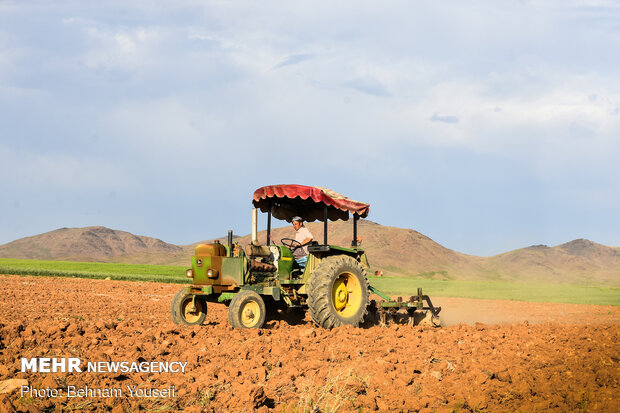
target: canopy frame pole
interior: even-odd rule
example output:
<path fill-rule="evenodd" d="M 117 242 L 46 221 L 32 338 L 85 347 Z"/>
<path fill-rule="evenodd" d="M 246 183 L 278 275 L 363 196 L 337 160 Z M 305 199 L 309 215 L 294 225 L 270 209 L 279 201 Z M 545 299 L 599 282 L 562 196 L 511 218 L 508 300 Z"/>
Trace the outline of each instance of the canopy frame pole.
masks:
<path fill-rule="evenodd" d="M 266 245 L 269 246 L 270 244 L 270 238 L 271 224 L 272 208 L 272 204 L 270 203 L 268 212 L 267 221 L 267 226 L 266 241 Z"/>
<path fill-rule="evenodd" d="M 357 226 L 359 218 L 359 214 L 355 213 L 353 215 L 354 220 L 353 221 L 353 236 L 352 245 L 353 247 L 357 247 L 358 246 L 357 235 Z"/>
<path fill-rule="evenodd" d="M 258 209 L 253 207 L 252 212 L 252 230 L 251 241 L 252 245 L 258 245 L 257 235 L 258 231 L 257 232 L 258 213 Z"/>
<path fill-rule="evenodd" d="M 324 245 L 328 245 L 328 237 L 327 233 L 328 229 L 328 210 L 327 205 L 324 205 Z"/>

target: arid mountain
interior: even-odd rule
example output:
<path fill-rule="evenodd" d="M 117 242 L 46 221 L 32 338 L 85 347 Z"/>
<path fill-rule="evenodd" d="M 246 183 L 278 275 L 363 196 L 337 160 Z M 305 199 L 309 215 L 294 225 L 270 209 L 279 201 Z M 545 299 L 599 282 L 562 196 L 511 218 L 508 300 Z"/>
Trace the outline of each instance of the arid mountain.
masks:
<path fill-rule="evenodd" d="M 158 239 L 134 235 L 130 233 L 99 226 L 80 228 L 63 228 L 42 234 L 17 240 L 0 246 L 0 257 L 48 260 L 59 260 L 105 262 L 127 262 L 161 264 L 165 264 L 184 255 L 185 250 L 181 247 L 166 243 Z"/>
<path fill-rule="evenodd" d="M 496 273 L 503 278 L 521 278 L 529 281 L 541 280 L 560 283 L 565 282 L 584 284 L 591 282 L 610 285 L 620 285 L 620 248 L 609 247 L 583 239 L 579 239 L 553 247 L 542 245 L 533 246 L 505 253 L 486 259 L 489 270 Z"/>
<path fill-rule="evenodd" d="M 358 236 L 362 237 L 362 247 L 367 251 L 372 271 L 379 270 L 390 276 L 412 276 L 436 279 L 490 280 L 504 280 L 582 284 L 620 285 L 620 248 L 606 246 L 582 239 L 553 247 L 540 245 L 520 249 L 491 257 L 480 257 L 463 254 L 446 248 L 414 230 L 383 226 L 368 220 L 360 220 L 358 228 Z M 158 239 L 140 236 L 103 227 L 88 227 L 84 228 L 64 228 L 39 235 L 25 238 L 0 246 L 0 257 L 62 260 L 139 263 L 178 265 L 187 265 L 197 243 L 181 246 L 166 243 Z M 329 222 L 328 232 L 330 244 L 349 246 L 353 237 L 352 222 Z M 279 243 L 282 238 L 294 238 L 294 229 L 290 226 L 272 229 L 271 240 Z M 323 243 L 323 223 L 306 223 L 315 240 Z M 242 245 L 250 243 L 250 236 L 246 235 L 233 240 Z M 265 243 L 267 234 L 263 230 L 259 234 L 259 242 Z M 221 237 L 219 242 L 226 242 L 226 237 Z M 199 243 L 214 241 L 210 239 Z"/>

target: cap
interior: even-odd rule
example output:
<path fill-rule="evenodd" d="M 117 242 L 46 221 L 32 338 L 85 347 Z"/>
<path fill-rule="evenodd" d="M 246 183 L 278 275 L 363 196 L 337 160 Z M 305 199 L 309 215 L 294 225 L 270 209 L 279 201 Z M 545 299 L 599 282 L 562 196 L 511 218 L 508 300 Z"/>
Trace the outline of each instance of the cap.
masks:
<path fill-rule="evenodd" d="M 302 218 L 298 216 L 296 216 L 292 218 L 291 222 L 296 221 L 303 222 Z"/>

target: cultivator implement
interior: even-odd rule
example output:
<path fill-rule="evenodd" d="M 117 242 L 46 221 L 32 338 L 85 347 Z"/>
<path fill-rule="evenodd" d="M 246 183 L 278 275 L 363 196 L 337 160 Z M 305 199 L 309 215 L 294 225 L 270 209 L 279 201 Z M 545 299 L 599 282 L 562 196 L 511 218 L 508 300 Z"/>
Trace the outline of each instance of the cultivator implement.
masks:
<path fill-rule="evenodd" d="M 424 295 L 421 288 L 418 288 L 417 295 L 409 297 L 406 302 L 401 296 L 394 300 L 370 285 L 370 292 L 379 296 L 384 300 L 378 303 L 374 300 L 371 301 L 370 307 L 370 311 L 375 313 L 381 326 L 385 326 L 391 321 L 397 323 L 401 323 L 405 322 L 409 325 L 425 325 L 439 327 L 440 323 L 439 313 L 442 307 L 434 307 L 428 295 Z"/>

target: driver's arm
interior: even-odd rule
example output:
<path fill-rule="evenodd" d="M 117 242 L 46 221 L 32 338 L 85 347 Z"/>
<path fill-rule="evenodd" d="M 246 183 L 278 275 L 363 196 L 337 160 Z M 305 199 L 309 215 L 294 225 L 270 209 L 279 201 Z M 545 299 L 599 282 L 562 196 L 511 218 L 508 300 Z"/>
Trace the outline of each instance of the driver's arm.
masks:
<path fill-rule="evenodd" d="M 301 242 L 301 244 L 302 246 L 307 244 L 311 242 L 312 240 L 312 238 L 307 238 Z"/>

